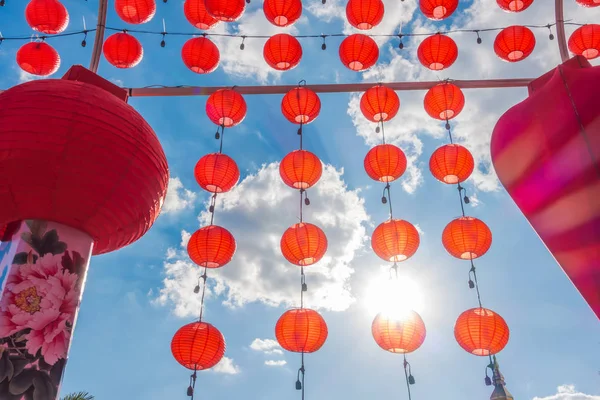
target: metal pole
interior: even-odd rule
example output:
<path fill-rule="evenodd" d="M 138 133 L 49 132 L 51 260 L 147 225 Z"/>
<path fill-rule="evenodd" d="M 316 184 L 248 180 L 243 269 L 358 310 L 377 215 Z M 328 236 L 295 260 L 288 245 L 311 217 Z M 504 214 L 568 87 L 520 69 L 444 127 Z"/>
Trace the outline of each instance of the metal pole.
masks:
<path fill-rule="evenodd" d="M 568 61 L 569 57 L 568 47 L 566 39 L 564 21 L 564 15 L 563 0 L 555 0 L 555 16 L 557 35 L 557 40 L 560 52 L 562 62 Z"/>
<path fill-rule="evenodd" d="M 105 27 L 106 23 L 107 11 L 108 0 L 99 0 L 98 11 L 98 15 L 97 28 L 95 33 L 94 48 L 93 46 L 92 56 L 89 69 L 96 74 L 100 59 L 102 47 L 104 40 Z"/>

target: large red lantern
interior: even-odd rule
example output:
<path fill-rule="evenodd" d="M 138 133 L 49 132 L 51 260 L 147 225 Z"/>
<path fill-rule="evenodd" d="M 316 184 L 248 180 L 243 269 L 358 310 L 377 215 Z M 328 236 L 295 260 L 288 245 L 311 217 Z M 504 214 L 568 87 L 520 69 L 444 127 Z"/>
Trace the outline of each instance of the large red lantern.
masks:
<path fill-rule="evenodd" d="M 380 0 L 349 0 L 346 7 L 346 14 L 349 24 L 358 29 L 365 30 L 371 29 L 377 25 L 382 21 L 384 14 L 384 3 Z"/>
<path fill-rule="evenodd" d="M 207 30 L 211 28 L 220 21 L 219 20 L 211 16 L 207 11 L 203 0 L 185 0 L 184 7 L 184 13 L 188 21 L 195 27 L 202 30 Z"/>
<path fill-rule="evenodd" d="M 237 20 L 241 17 L 245 10 L 246 5 L 245 0 L 204 0 L 206 9 L 209 14 L 213 17 L 221 21 L 228 22 L 233 22 Z"/>
<path fill-rule="evenodd" d="M 263 3 L 263 10 L 266 18 L 275 26 L 283 27 L 291 25 L 299 19 L 302 13 L 302 4 L 301 0 L 265 0 Z"/>
<path fill-rule="evenodd" d="M 354 34 L 345 38 L 342 42 L 339 48 L 339 56 L 342 63 L 348 68 L 354 71 L 364 71 L 375 65 L 379 57 L 379 49 L 375 41 L 368 36 L 360 34 Z"/>
<path fill-rule="evenodd" d="M 62 32 L 67 28 L 69 21 L 69 15 L 67 10 L 61 2 L 57 0 L 31 0 L 26 7 L 25 12 L 26 21 L 33 30 L 48 34 L 57 34 Z"/>
<path fill-rule="evenodd" d="M 220 54 L 216 45 L 208 39 L 204 37 L 196 37 L 188 40 L 182 48 L 182 59 L 185 65 L 192 71 L 199 74 L 204 74 L 213 72 L 218 67 L 220 59 Z"/>
<path fill-rule="evenodd" d="M 568 44 L 569 50 L 576 55 L 581 55 L 588 59 L 593 59 L 600 56 L 600 25 L 596 24 L 589 24 L 580 27 L 573 32 L 569 39 Z"/>
<path fill-rule="evenodd" d="M 522 60 L 529 56 L 533 52 L 536 42 L 534 34 L 529 28 L 522 26 L 510 26 L 499 32 L 494 43 L 494 50 L 499 58 L 509 62 L 517 62 Z"/>
<path fill-rule="evenodd" d="M 220 362 L 224 355 L 226 347 L 224 338 L 220 331 L 211 324 L 203 322 L 193 322 L 184 326 L 177 331 L 174 336 L 171 343 L 171 350 L 173 355 L 177 362 L 186 368 L 196 371 L 210 369 Z"/>
<path fill-rule="evenodd" d="M 417 55 L 422 65 L 429 69 L 436 71 L 442 70 L 451 66 L 456 60 L 458 56 L 458 49 L 453 39 L 445 35 L 439 33 L 428 37 L 419 44 Z"/>
<path fill-rule="evenodd" d="M 491 142 L 491 155 L 496 173 L 510 195 L 565 272 L 596 314 L 600 318 L 600 298 L 597 293 L 600 280 L 600 264 L 597 259 L 600 252 L 600 201 L 600 190 L 598 170 L 598 157 L 600 150 L 598 127 L 600 112 L 597 101 L 600 90 L 600 67 L 592 67 L 584 57 L 577 56 L 533 81 L 529 86 L 529 97 L 509 110 L 500 118 L 493 131 Z"/>
<path fill-rule="evenodd" d="M 283 71 L 285 70 L 289 70 L 297 66 L 302 56 L 302 48 L 298 40 L 294 37 L 288 34 L 276 34 L 268 39 L 265 43 L 263 50 L 263 55 L 266 62 L 274 69 Z"/>
<path fill-rule="evenodd" d="M 413 352 L 419 348 L 424 342 L 426 335 L 426 329 L 423 321 L 419 314 L 414 311 L 409 311 L 403 315 L 393 316 L 381 313 L 377 314 L 372 324 L 372 335 L 376 343 L 383 349 L 392 353 L 397 353 L 404 354 Z"/>
<path fill-rule="evenodd" d="M 387 144 L 382 144 L 374 147 L 368 152 L 364 160 L 364 168 L 368 175 L 373 179 L 380 182 L 389 183 L 401 177 L 405 171 L 407 166 L 407 159 L 403 151 L 395 145 Z"/>
<path fill-rule="evenodd" d="M 468 179 L 474 169 L 474 159 L 470 152 L 463 146 L 456 144 L 447 144 L 435 150 L 430 159 L 429 165 L 432 175 L 441 182 L 448 184 L 455 184 L 460 183 Z"/>
<path fill-rule="evenodd" d="M 433 118 L 440 120 L 449 120 L 456 117 L 463 109 L 465 102 L 465 98 L 460 88 L 452 83 L 444 82 L 430 88 L 426 94 L 424 100 L 424 106 L 427 113 Z"/>
<path fill-rule="evenodd" d="M 529 7 L 533 2 L 535 0 L 496 0 L 499 7 L 506 11 L 511 12 L 518 12 L 523 11 Z"/>
<path fill-rule="evenodd" d="M 209 96 L 206 103 L 206 111 L 207 115 L 212 122 L 218 125 L 226 127 L 232 127 L 242 122 L 246 115 L 247 107 L 246 103 L 242 95 L 232 89 L 219 89 Z"/>
<path fill-rule="evenodd" d="M 300 266 L 308 266 L 314 264 L 320 260 L 326 252 L 328 244 L 325 234 L 320 228 L 313 224 L 301 222 L 292 226 L 285 231 L 281 239 L 280 245 L 283 256 L 291 263 Z"/>
<path fill-rule="evenodd" d="M 299 86 L 291 90 L 284 95 L 281 106 L 282 113 L 290 122 L 298 124 L 308 124 L 315 120 L 320 113 L 321 103 L 319 97 L 315 92 L 303 86 Z"/>
<path fill-rule="evenodd" d="M 457 258 L 465 260 L 470 260 L 478 258 L 485 254 L 490 248 L 492 241 L 492 233 L 486 224 L 480 220 L 474 217 L 462 216 L 450 222 L 445 228 L 442 234 L 442 242 L 448 253 Z"/>
<path fill-rule="evenodd" d="M 131 24 L 142 24 L 150 21 L 154 16 L 156 12 L 156 5 L 155 0 L 115 0 L 115 9 L 119 17 L 124 21 Z"/>
<path fill-rule="evenodd" d="M 143 48 L 140 42 L 133 36 L 127 33 L 123 32 L 121 33 L 116 33 L 108 37 L 103 46 L 103 53 L 107 61 L 114 66 L 122 69 L 134 67 L 140 63 L 143 57 Z"/>
<path fill-rule="evenodd" d="M 201 187 L 205 190 L 212 193 L 223 193 L 232 189 L 238 181 L 240 176 L 239 170 L 234 160 L 230 157 L 222 153 L 212 153 L 202 157 L 195 166 L 194 173 L 196 180 Z"/>
<path fill-rule="evenodd" d="M 374 251 L 379 257 L 386 261 L 395 262 L 404 261 L 414 255 L 418 248 L 420 243 L 419 233 L 415 227 L 410 223 L 404 220 L 396 219 L 391 219 L 377 226 L 372 235 L 371 244 Z"/>
<path fill-rule="evenodd" d="M 455 338 L 460 346 L 466 351 L 474 355 L 481 356 L 487 356 L 496 354 L 503 350 L 509 339 L 509 327 L 501 316 L 491 310 L 483 308 L 475 308 L 466 311 L 461 314 L 456 322 L 454 330 Z"/>
<path fill-rule="evenodd" d="M 584 7 L 596 7 L 600 6 L 600 0 L 576 0 L 577 3 Z"/>
<path fill-rule="evenodd" d="M 444 19 L 448 17 L 455 12 L 458 6 L 459 0 L 420 0 L 419 4 L 421 12 L 428 18 L 434 20 L 440 20 Z"/>
<path fill-rule="evenodd" d="M 191 236 L 187 246 L 187 251 L 190 258 L 193 262 L 202 267 L 211 268 L 218 268 L 222 267 L 231 261 L 236 249 L 236 243 L 232 234 L 224 228 L 214 225 L 209 225 L 198 230 Z"/>
<path fill-rule="evenodd" d="M 360 106 L 362 114 L 369 120 L 373 122 L 387 121 L 393 118 L 399 110 L 400 106 L 400 100 L 396 92 L 389 88 L 382 85 L 378 85 L 368 89 L 361 97 Z"/>
<path fill-rule="evenodd" d="M 280 164 L 280 175 L 284 183 L 289 186 L 296 189 L 308 189 L 318 182 L 322 174 L 322 164 L 319 158 L 311 152 L 304 150 L 295 150 L 284 157 Z"/>
<path fill-rule="evenodd" d="M 297 308 L 286 311 L 278 320 L 275 329 L 276 338 L 281 347 L 290 352 L 307 353 L 312 353 L 317 351 L 322 347 L 326 340 L 328 335 L 328 331 L 326 323 L 320 314 L 314 310 L 303 308 Z"/>
<path fill-rule="evenodd" d="M 60 57 L 56 50 L 45 42 L 29 42 L 18 49 L 16 56 L 17 62 L 21 69 L 31 74 L 41 76 L 48 76 L 53 74 L 60 68 Z"/>

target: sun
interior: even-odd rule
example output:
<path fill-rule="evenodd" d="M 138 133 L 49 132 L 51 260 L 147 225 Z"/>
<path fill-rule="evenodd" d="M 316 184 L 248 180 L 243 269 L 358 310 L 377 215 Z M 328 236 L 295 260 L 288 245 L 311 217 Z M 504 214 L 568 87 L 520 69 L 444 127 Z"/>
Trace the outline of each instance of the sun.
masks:
<path fill-rule="evenodd" d="M 391 279 L 388 275 L 382 275 L 373 279 L 369 284 L 365 296 L 365 305 L 369 314 L 374 315 L 381 313 L 394 319 L 402 319 L 406 314 L 412 310 L 421 313 L 424 307 L 424 303 L 422 293 L 418 285 L 409 277 L 400 273 L 397 279 L 394 275 Z"/>

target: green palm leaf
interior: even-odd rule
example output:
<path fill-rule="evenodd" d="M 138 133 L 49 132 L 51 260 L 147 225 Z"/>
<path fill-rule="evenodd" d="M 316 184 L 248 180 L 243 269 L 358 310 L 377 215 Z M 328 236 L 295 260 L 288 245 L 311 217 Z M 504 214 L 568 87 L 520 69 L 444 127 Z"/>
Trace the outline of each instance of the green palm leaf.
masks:
<path fill-rule="evenodd" d="M 81 392 L 73 393 L 69 394 L 62 398 L 62 400 L 94 400 L 94 396 L 88 393 L 89 392 L 85 392 Z"/>

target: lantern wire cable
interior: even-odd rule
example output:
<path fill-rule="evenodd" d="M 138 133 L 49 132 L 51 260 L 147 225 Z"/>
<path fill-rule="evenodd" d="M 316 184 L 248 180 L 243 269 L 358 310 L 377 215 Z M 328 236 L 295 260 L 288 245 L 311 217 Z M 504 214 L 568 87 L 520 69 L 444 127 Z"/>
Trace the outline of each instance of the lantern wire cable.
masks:
<path fill-rule="evenodd" d="M 223 141 L 225 129 L 225 127 L 223 123 L 220 127 L 221 131 L 220 138 L 220 142 L 219 153 L 222 153 L 223 147 Z"/>
<path fill-rule="evenodd" d="M 382 120 L 381 119 L 380 123 L 382 135 L 382 143 L 385 144 L 386 144 L 385 137 L 384 125 L 384 121 Z"/>
<path fill-rule="evenodd" d="M 411 400 L 412 400 L 410 386 L 409 377 L 408 368 L 410 368 L 410 364 L 408 362 L 406 358 L 406 354 L 404 354 L 404 368 L 406 383 L 408 395 L 408 399 Z"/>
<path fill-rule="evenodd" d="M 202 291 L 200 309 L 198 322 L 202 322 L 203 313 L 204 307 L 204 301 L 206 288 L 207 274 L 207 266 L 206 268 L 205 266 L 203 275 L 201 275 L 202 281 L 203 279 L 203 284 Z"/>

